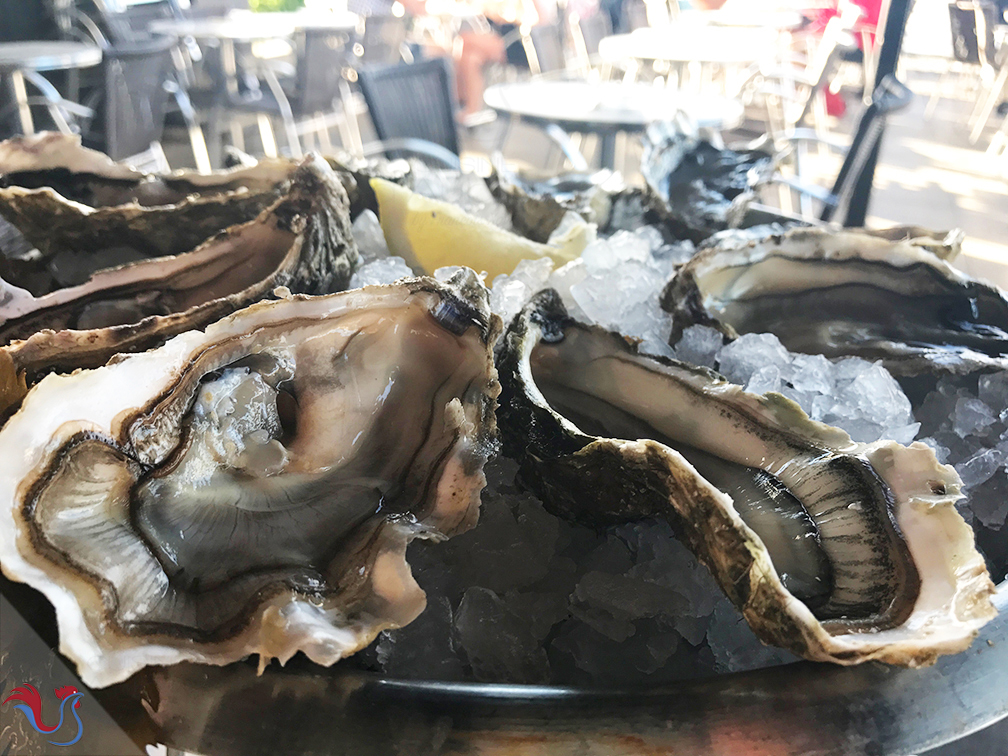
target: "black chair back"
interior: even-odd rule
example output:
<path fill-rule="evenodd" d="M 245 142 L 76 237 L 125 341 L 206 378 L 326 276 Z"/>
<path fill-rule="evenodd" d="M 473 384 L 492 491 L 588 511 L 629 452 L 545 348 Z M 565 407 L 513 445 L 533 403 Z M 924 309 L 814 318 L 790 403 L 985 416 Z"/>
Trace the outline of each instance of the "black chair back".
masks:
<path fill-rule="evenodd" d="M 101 29 L 113 44 L 127 44 L 138 40 L 150 38 L 149 25 L 151 21 L 174 18 L 182 18 L 187 15 L 177 0 L 154 0 L 150 2 L 134 3 L 126 6 L 120 10 L 118 4 L 111 4 L 106 0 L 90 0 L 97 14 L 95 18 Z"/>
<path fill-rule="evenodd" d="M 540 25 L 531 28 L 525 40 L 526 50 L 533 73 L 541 74 L 565 70 L 566 65 L 563 47 L 563 33 L 560 25 Z"/>
<path fill-rule="evenodd" d="M 352 42 L 350 34 L 342 31 L 309 28 L 302 33 L 297 66 L 297 91 L 293 100 L 299 112 L 309 114 L 330 110 L 338 97 L 344 70 L 347 66 Z"/>
<path fill-rule="evenodd" d="M 613 33 L 609 16 L 603 12 L 599 11 L 586 18 L 578 19 L 578 26 L 587 54 L 591 57 L 597 56 L 600 41 Z"/>
<path fill-rule="evenodd" d="M 995 57 L 996 53 L 994 37 L 994 27 L 998 24 L 996 7 L 990 3 L 972 2 L 967 0 L 949 4 L 954 58 L 961 62 L 975 64 L 985 63 L 992 66 L 996 65 Z"/>
<path fill-rule="evenodd" d="M 401 50 L 406 40 L 407 34 L 407 23 L 405 18 L 391 15 L 371 15 L 364 18 L 364 27 L 360 42 L 361 48 L 358 52 L 360 63 L 364 65 L 388 65 L 401 61 Z"/>
<path fill-rule="evenodd" d="M 446 58 L 432 58 L 409 64 L 403 63 L 375 68 L 363 66 L 359 72 L 359 83 L 378 137 L 382 141 L 403 138 L 418 138 L 437 144 L 458 155 L 459 151 L 458 128 L 455 119 L 456 107 L 455 90 L 451 66 Z"/>
<path fill-rule="evenodd" d="M 115 45 L 104 53 L 103 66 L 105 83 L 101 122 L 104 128 L 102 150 L 116 161 L 145 151 L 161 139 L 169 93 L 165 86 L 173 71 L 171 55 L 175 40 L 169 37 L 154 37 L 150 39 L 127 44 Z"/>

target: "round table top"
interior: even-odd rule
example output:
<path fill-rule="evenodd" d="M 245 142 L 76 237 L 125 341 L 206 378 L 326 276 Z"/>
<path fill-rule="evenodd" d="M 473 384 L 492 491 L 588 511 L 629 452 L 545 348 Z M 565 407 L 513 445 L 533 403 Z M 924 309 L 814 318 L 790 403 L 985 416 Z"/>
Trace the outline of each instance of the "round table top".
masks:
<path fill-rule="evenodd" d="M 39 71 L 48 71 L 87 67 L 99 64 L 102 59 L 101 49 L 95 45 L 68 41 L 48 41 L 38 40 L 0 43 L 0 69 L 27 69 Z"/>
<path fill-rule="evenodd" d="M 497 112 L 518 116 L 524 120 L 546 124 L 554 123 L 567 130 L 596 132 L 641 131 L 654 122 L 674 119 L 680 112 L 699 128 L 720 130 L 735 127 L 743 118 L 743 107 L 740 102 L 721 95 L 687 93 L 645 84 L 629 84 L 621 82 L 603 82 L 538 80 L 490 86 L 484 94 L 485 103 Z"/>
<path fill-rule="evenodd" d="M 778 9 L 736 8 L 728 9 L 724 8 L 712 11 L 694 10 L 682 11 L 677 22 L 685 21 L 716 26 L 748 28 L 765 28 L 779 30 L 793 30 L 802 26 L 806 19 L 799 10 Z"/>
<path fill-rule="evenodd" d="M 212 17 L 185 19 L 164 19 L 152 21 L 149 26 L 152 32 L 182 37 L 188 36 L 198 39 L 227 39 L 235 41 L 253 41 L 290 36 L 299 30 L 310 29 L 327 29 L 347 31 L 355 30 L 361 17 L 353 13 L 323 13 L 304 11 L 291 12 L 267 12 L 261 13 L 241 12 L 222 17 Z"/>
<path fill-rule="evenodd" d="M 661 27 L 645 27 L 626 34 L 613 35 L 600 40 L 599 55 L 605 62 L 616 63 L 632 59 L 653 61 L 714 63 L 743 65 L 759 61 L 774 53 L 777 47 L 778 31 L 768 28 L 733 27 L 684 23 Z"/>

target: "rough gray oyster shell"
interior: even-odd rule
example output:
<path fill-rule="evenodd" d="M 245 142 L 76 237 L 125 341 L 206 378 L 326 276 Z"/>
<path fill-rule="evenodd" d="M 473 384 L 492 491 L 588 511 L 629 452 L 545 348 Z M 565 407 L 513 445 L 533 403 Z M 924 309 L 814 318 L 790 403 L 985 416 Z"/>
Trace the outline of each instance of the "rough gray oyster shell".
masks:
<path fill-rule="evenodd" d="M 605 172 L 594 174 L 567 174 L 540 181 L 527 181 L 516 175 L 507 175 L 495 170 L 485 181 L 491 193 L 510 213 L 515 232 L 540 243 L 546 243 L 567 212 L 576 212 L 589 223 L 595 223 L 603 233 L 625 213 L 628 205 L 635 205 L 638 214 L 643 215 L 643 202 L 638 189 L 625 186 L 616 174 Z"/>
<path fill-rule="evenodd" d="M 193 250 L 176 256 L 151 259 L 99 272 L 79 286 L 62 289 L 37 298 L 0 280 L 0 343 L 7 374 L 21 375 L 30 385 L 47 371 L 100 366 L 116 354 L 150 348 L 181 332 L 198 328 L 268 295 L 275 287 L 284 286 L 294 293 L 320 294 L 343 290 L 360 260 L 351 232 L 345 190 L 322 159 L 309 156 L 295 172 L 283 196 L 253 220 L 222 231 Z M 0 402 L 0 414 L 9 407 Z"/>
<path fill-rule="evenodd" d="M 995 589 L 971 531 L 954 507 L 962 485 L 953 468 L 938 464 L 932 451 L 920 443 L 905 447 L 889 440 L 859 445 L 841 430 L 811 421 L 796 404 L 780 395 L 756 396 L 705 369 L 639 354 L 622 336 L 570 320 L 555 290 L 539 293 L 506 330 L 498 362 L 502 391 L 498 417 L 506 454 L 521 460 L 521 476 L 555 514 L 598 526 L 651 517 L 666 517 L 762 639 L 810 659 L 850 664 L 871 660 L 914 666 L 932 663 L 938 655 L 962 651 L 995 612 L 990 599 Z"/>
<path fill-rule="evenodd" d="M 755 198 L 755 188 L 768 178 L 774 166 L 771 154 L 755 150 L 737 151 L 715 147 L 707 141 L 680 132 L 668 124 L 655 124 L 646 133 L 641 169 L 646 183 L 645 199 L 648 210 L 677 238 L 700 242 L 714 233 L 740 225 L 748 205 Z"/>
<path fill-rule="evenodd" d="M 662 307 L 673 314 L 672 344 L 678 340 L 684 328 L 697 323 L 713 326 L 730 338 L 749 332 L 773 332 L 789 350 L 833 356 L 854 355 L 883 362 L 896 375 L 915 375 L 934 371 L 961 374 L 983 369 L 1008 368 L 1008 299 L 1002 290 L 964 275 L 937 256 L 944 247 L 955 248 L 954 238 L 949 245 L 916 234 L 892 242 L 883 234 L 852 229 L 794 229 L 738 244 L 718 245 L 702 251 L 681 267 L 662 293 Z"/>
<path fill-rule="evenodd" d="M 281 195 L 298 163 L 288 160 L 266 160 L 252 167 L 203 175 L 186 171 L 168 175 L 149 175 L 111 161 L 106 155 L 80 147 L 79 137 L 56 134 L 42 134 L 0 142 L 0 212 L 41 253 L 41 260 L 1 259 L 0 276 L 37 294 L 82 282 L 95 270 L 150 257 L 173 255 L 188 251 L 223 228 L 252 219 Z"/>
<path fill-rule="evenodd" d="M 421 612 L 425 600 L 405 561 L 406 545 L 415 537 L 441 539 L 467 529 L 477 520 L 484 463 L 494 447 L 494 403 L 499 390 L 491 351 L 501 322 L 488 311 L 486 290 L 468 269 L 445 284 L 425 278 L 320 297 L 294 296 L 253 305 L 198 331 L 185 331 L 158 349 L 122 357 L 105 367 L 42 379 L 0 432 L 0 560 L 5 576 L 40 590 L 56 608 L 61 651 L 76 664 L 84 683 L 97 688 L 120 681 L 145 666 L 186 660 L 223 665 L 257 653 L 263 666 L 273 657 L 283 662 L 299 651 L 327 666 L 367 645 L 381 629 L 407 624 Z"/>

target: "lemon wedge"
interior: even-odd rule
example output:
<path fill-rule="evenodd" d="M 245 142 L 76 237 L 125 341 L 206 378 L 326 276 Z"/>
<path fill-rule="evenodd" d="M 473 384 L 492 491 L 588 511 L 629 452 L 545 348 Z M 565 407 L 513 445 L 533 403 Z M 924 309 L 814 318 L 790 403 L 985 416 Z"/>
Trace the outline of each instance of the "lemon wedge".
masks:
<path fill-rule="evenodd" d="M 577 258 L 595 236 L 595 227 L 588 223 L 572 226 L 555 243 L 541 244 L 495 226 L 449 203 L 424 197 L 394 183 L 373 177 L 370 182 L 378 201 L 380 222 L 390 252 L 405 259 L 410 266 L 429 274 L 440 267 L 454 265 L 465 266 L 487 274 L 487 281 L 491 283 L 497 275 L 510 274 L 521 260 L 549 257 L 557 267 Z"/>

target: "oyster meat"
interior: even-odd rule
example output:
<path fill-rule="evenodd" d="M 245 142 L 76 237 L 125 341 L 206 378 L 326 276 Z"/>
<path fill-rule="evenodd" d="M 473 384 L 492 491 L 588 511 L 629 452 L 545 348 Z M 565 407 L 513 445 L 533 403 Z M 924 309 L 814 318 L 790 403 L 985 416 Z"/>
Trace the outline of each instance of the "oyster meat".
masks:
<path fill-rule="evenodd" d="M 0 281 L 0 343 L 18 373 L 26 374 L 29 385 L 46 371 L 100 366 L 115 354 L 149 348 L 181 332 L 202 326 L 264 297 L 278 285 L 297 293 L 328 293 L 345 289 L 359 259 L 350 227 L 345 192 L 323 159 L 309 156 L 295 172 L 284 196 L 252 221 L 227 229 L 193 250 L 177 256 L 147 260 L 96 273 L 86 283 L 38 297 Z"/>
<path fill-rule="evenodd" d="M 794 229 L 736 245 L 716 246 L 703 250 L 679 269 L 662 294 L 662 307 L 673 314 L 672 344 L 678 341 L 683 329 L 697 323 L 713 326 L 730 338 L 748 332 L 773 332 L 789 350 L 833 356 L 855 355 L 870 360 L 880 360 L 896 375 L 913 375 L 935 371 L 960 374 L 1008 367 L 1008 299 L 1003 291 L 960 273 L 937 255 L 932 242 L 920 236 L 893 241 L 878 233 L 847 229 Z"/>
<path fill-rule="evenodd" d="M 445 284 L 424 278 L 321 297 L 296 296 L 253 305 L 199 331 L 184 332 L 156 350 L 122 357 L 108 366 L 67 376 L 49 375 L 33 388 L 0 435 L 0 555 L 4 575 L 40 590 L 56 608 L 61 652 L 75 662 L 84 683 L 99 688 L 122 680 L 146 665 L 194 661 L 223 665 L 253 654 L 285 661 L 298 651 L 327 666 L 367 645 L 381 629 L 407 624 L 423 610 L 425 600 L 404 559 L 407 542 L 416 537 L 440 539 L 470 528 L 477 519 L 484 464 L 494 445 L 497 384 L 491 349 L 501 322 L 488 311 L 486 290 L 471 271 L 461 271 Z"/>
<path fill-rule="evenodd" d="M 503 384 L 499 417 L 506 453 L 521 460 L 521 476 L 556 514 L 599 526 L 650 517 L 666 518 L 712 574 L 761 639 L 810 659 L 852 664 L 872 659 L 910 666 L 929 664 L 940 654 L 962 651 L 993 613 L 993 586 L 970 529 L 952 504 L 960 497 L 960 480 L 952 468 L 938 464 L 932 451 L 921 443 L 905 447 L 891 441 L 857 444 L 843 431 L 810 420 L 795 403 L 779 395 L 755 396 L 708 370 L 640 354 L 621 336 L 570 320 L 556 291 L 539 293 L 506 331 L 498 364 Z"/>

